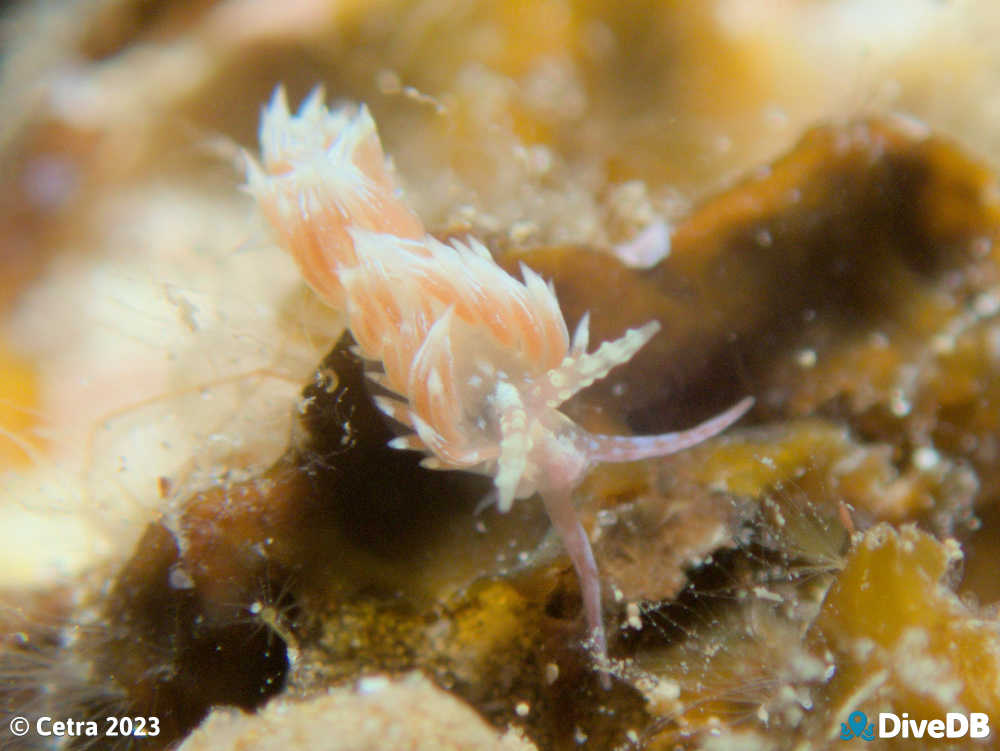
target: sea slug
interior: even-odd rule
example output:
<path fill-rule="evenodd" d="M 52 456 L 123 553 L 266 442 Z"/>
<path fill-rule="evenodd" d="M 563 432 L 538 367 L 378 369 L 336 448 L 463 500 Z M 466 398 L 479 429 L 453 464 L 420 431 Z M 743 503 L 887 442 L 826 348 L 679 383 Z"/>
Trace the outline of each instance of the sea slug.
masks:
<path fill-rule="evenodd" d="M 317 88 L 293 115 L 280 87 L 264 113 L 260 130 L 262 161 L 247 157 L 247 187 L 313 290 L 327 303 L 343 310 L 362 357 L 383 367 L 369 376 L 395 396 L 377 398 L 380 410 L 414 431 L 391 442 L 392 447 L 427 452 L 424 465 L 437 469 L 461 469 L 493 476 L 498 510 L 508 512 L 514 500 L 539 494 L 578 574 L 593 649 L 602 663 L 606 656 L 599 575 L 591 547 L 572 502 L 572 490 L 594 463 L 630 461 L 673 453 L 703 441 L 727 428 L 753 406 L 751 397 L 690 430 L 653 436 L 627 437 L 589 434 L 558 410 L 561 403 L 627 361 L 657 333 L 660 324 L 652 321 L 588 353 L 588 316 L 581 320 L 571 340 L 552 285 L 522 264 L 522 283 L 498 266 L 487 249 L 473 238 L 445 243 L 429 235 L 396 186 L 370 114 L 365 106 L 327 109 Z"/>

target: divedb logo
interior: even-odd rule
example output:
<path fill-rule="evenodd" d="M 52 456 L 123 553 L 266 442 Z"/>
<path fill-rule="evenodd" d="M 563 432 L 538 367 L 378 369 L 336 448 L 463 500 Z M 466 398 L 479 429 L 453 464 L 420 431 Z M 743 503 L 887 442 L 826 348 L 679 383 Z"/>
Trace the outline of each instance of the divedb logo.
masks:
<path fill-rule="evenodd" d="M 990 733 L 988 715 L 984 713 L 947 713 L 944 719 L 920 720 L 911 719 L 908 714 L 879 713 L 877 723 L 869 723 L 866 714 L 856 710 L 850 714 L 846 723 L 841 723 L 841 740 L 859 739 L 869 741 L 875 738 L 906 738 L 921 739 L 962 738 L 966 737 L 980 739 L 988 737 Z"/>

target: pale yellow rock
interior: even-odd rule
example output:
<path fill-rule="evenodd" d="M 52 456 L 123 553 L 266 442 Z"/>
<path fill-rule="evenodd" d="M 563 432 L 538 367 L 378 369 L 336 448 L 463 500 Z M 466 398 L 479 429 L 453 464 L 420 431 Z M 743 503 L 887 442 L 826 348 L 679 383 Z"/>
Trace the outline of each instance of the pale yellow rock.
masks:
<path fill-rule="evenodd" d="M 435 686 L 421 674 L 413 673 L 400 679 L 376 676 L 363 679 L 352 687 L 342 687 L 322 696 L 302 701 L 273 701 L 254 716 L 232 709 L 214 711 L 180 747 L 179 751 L 366 751 L 370 749 L 406 749 L 410 751 L 448 751 L 452 749 L 476 749 L 480 751 L 535 751 L 536 747 L 513 728 L 502 735 L 491 727 L 469 707 Z"/>

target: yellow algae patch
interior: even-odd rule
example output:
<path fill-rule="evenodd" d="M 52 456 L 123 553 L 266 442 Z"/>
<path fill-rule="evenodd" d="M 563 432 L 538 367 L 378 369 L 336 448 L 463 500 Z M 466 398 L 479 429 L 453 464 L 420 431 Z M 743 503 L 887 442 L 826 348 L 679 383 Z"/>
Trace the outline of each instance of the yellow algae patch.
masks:
<path fill-rule="evenodd" d="M 793 494 L 812 499 L 815 505 L 843 514 L 849 511 L 859 516 L 859 521 L 914 521 L 943 508 L 964 510 L 975 482 L 968 470 L 928 449 L 914 451 L 905 463 L 899 462 L 897 450 L 888 443 L 866 443 L 843 427 L 820 419 L 804 419 L 718 441 L 709 447 L 697 448 L 674 461 L 674 469 L 697 483 L 744 497 Z"/>
<path fill-rule="evenodd" d="M 33 430 L 37 425 L 38 393 L 37 372 L 33 365 L 10 350 L 4 343 L 0 340 L 0 469 L 22 466 L 29 463 L 31 451 L 39 442 Z"/>
<path fill-rule="evenodd" d="M 526 600 L 509 584 L 502 581 L 495 581 L 484 584 L 468 601 L 468 605 L 453 617 L 453 643 L 459 645 L 462 652 L 467 654 L 478 652 L 485 654 L 495 654 L 499 645 L 506 645 L 525 637 L 525 615 L 527 611 Z"/>
<path fill-rule="evenodd" d="M 995 621 L 988 620 L 959 600 L 946 582 L 949 573 L 962 556 L 955 542 L 942 542 L 908 524 L 897 531 L 885 524 L 870 529 L 847 559 L 845 567 L 831 587 L 809 634 L 814 644 L 833 654 L 838 668 L 827 689 L 832 727 L 854 710 L 907 712 L 915 720 L 943 717 L 946 712 L 986 712 L 995 718 L 1000 712 L 1000 632 Z"/>

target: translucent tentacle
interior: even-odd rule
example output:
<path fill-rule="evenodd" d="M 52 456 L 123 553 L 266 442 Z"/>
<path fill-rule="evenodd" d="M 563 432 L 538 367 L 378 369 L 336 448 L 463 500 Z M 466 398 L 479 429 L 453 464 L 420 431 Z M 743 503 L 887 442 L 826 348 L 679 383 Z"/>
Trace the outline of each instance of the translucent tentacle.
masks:
<path fill-rule="evenodd" d="M 696 445 L 720 433 L 743 416 L 754 404 L 753 397 L 746 397 L 727 410 L 688 430 L 649 436 L 620 436 L 592 435 L 587 458 L 593 461 L 602 462 L 626 462 L 671 454 Z"/>
<path fill-rule="evenodd" d="M 589 540 L 574 507 L 569 488 L 549 488 L 541 496 L 549 517 L 561 538 L 578 576 L 586 621 L 591 640 L 600 663 L 606 661 L 607 647 L 602 615 L 601 586 L 598 569 Z M 605 688 L 609 687 L 610 682 L 606 672 L 601 677 Z"/>

